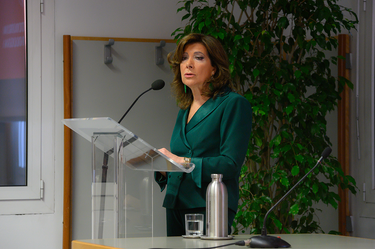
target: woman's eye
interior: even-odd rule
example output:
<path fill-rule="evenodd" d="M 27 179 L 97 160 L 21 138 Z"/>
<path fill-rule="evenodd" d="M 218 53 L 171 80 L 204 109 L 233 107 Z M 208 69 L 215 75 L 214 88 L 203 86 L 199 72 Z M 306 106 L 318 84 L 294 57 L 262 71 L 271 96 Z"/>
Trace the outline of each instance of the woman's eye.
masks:
<path fill-rule="evenodd" d="M 203 60 L 205 58 L 202 56 L 196 56 L 195 58 L 198 60 Z"/>
<path fill-rule="evenodd" d="M 182 56 L 182 59 L 181 60 L 183 61 L 187 59 L 187 56 Z"/>

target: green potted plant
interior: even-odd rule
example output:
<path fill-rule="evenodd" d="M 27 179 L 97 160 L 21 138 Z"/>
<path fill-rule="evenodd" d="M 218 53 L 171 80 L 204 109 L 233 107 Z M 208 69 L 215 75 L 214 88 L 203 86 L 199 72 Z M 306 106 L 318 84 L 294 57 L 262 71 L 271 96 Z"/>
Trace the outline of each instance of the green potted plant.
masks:
<path fill-rule="evenodd" d="M 242 167 L 240 195 L 241 201 L 234 225 L 236 233 L 247 230 L 253 233 L 260 233 L 265 213 L 304 175 L 315 165 L 319 156 L 326 146 L 331 145 L 330 139 L 326 134 L 326 115 L 336 107 L 341 92 L 345 84 L 353 87 L 349 80 L 331 75 L 330 64 L 337 64 L 338 57 L 326 58 L 324 51 L 331 51 L 337 47 L 338 41 L 334 36 L 345 30 L 351 30 L 358 21 L 354 12 L 337 4 L 337 0 L 219 0 L 215 1 L 199 0 L 182 0 L 177 11 L 186 13 L 181 19 L 187 21 L 186 25 L 174 31 L 172 35 L 177 40 L 191 32 L 204 33 L 218 38 L 226 48 L 230 62 L 232 79 L 241 86 L 239 91 L 252 104 L 253 112 L 252 136 L 249 144 L 246 164 Z M 318 222 L 313 219 L 318 210 L 312 204 L 319 201 L 337 208 L 340 197 L 331 189 L 338 186 L 349 189 L 352 193 L 356 192 L 355 182 L 353 178 L 343 174 L 337 158 L 330 156 L 324 163 L 318 167 L 299 185 L 298 191 L 294 191 L 269 215 L 266 226 L 269 233 L 300 233 L 323 232 Z M 347 19 L 343 14 L 347 14 L 353 19 Z"/>

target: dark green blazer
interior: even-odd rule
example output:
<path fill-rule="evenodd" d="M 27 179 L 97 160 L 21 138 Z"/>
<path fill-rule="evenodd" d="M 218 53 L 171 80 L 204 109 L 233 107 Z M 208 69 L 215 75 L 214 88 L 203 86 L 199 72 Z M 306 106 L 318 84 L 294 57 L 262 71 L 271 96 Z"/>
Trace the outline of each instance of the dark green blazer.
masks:
<path fill-rule="evenodd" d="M 167 178 L 159 178 L 162 174 L 156 174 L 156 179 L 162 190 L 167 186 L 163 207 L 173 209 L 183 209 L 205 207 L 206 191 L 208 185 L 211 181 L 211 174 L 223 174 L 223 181 L 227 188 L 228 192 L 228 207 L 235 212 L 237 211 L 239 195 L 239 179 L 240 171 L 244 161 L 251 132 L 252 118 L 252 112 L 250 104 L 245 98 L 238 94 L 233 92 L 226 92 L 212 100 L 212 98 L 205 102 L 195 114 L 188 124 L 186 124 L 189 109 L 179 111 L 170 144 L 171 152 L 179 156 L 190 157 L 195 165 L 195 169 L 189 174 L 177 172 L 167 172 Z"/>

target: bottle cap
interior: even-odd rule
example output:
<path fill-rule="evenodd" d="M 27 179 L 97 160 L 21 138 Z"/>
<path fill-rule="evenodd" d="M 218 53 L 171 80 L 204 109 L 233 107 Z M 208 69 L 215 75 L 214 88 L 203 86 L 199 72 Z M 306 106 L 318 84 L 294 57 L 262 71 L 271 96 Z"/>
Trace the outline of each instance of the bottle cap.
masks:
<path fill-rule="evenodd" d="M 214 179 L 222 179 L 223 177 L 223 175 L 221 174 L 211 174 L 211 178 Z"/>

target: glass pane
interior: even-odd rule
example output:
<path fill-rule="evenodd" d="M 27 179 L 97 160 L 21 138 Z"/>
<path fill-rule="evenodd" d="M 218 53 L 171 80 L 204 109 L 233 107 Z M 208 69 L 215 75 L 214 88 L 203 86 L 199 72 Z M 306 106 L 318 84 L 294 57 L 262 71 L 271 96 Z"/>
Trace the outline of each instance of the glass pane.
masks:
<path fill-rule="evenodd" d="M 26 150 L 27 126 L 27 87 L 26 44 L 25 31 L 26 27 L 25 18 L 25 4 L 23 0 L 0 0 L 0 186 L 27 186 Z"/>

